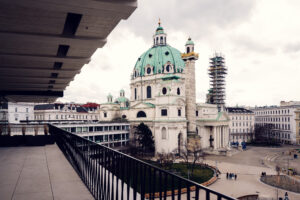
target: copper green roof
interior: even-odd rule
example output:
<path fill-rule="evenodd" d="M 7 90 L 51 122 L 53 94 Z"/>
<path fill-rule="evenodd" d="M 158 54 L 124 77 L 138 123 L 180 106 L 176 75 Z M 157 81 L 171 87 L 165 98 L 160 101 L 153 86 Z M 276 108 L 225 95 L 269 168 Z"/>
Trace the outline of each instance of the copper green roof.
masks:
<path fill-rule="evenodd" d="M 160 46 L 155 46 L 151 48 L 142 54 L 138 59 L 136 63 L 134 68 L 139 74 L 139 76 L 144 76 L 145 74 L 145 66 L 149 65 L 154 67 L 154 72 L 153 70 L 153 74 L 162 73 L 162 69 L 164 65 L 168 62 L 169 62 L 175 67 L 176 71 L 176 72 L 180 72 L 184 69 L 185 65 L 184 61 L 182 60 L 180 51 L 168 45 L 162 45 Z"/>
<path fill-rule="evenodd" d="M 175 80 L 180 79 L 180 77 L 176 75 L 172 74 L 168 74 L 162 77 L 163 80 L 170 80 L 177 79 Z"/>
<path fill-rule="evenodd" d="M 163 27 L 159 26 L 156 30 L 156 34 L 163 34 L 164 32 L 164 31 Z"/>
<path fill-rule="evenodd" d="M 194 45 L 194 43 L 189 36 L 188 40 L 185 45 Z"/>
<path fill-rule="evenodd" d="M 116 102 L 120 102 L 118 103 L 130 101 L 125 97 L 118 97 L 115 101 Z"/>

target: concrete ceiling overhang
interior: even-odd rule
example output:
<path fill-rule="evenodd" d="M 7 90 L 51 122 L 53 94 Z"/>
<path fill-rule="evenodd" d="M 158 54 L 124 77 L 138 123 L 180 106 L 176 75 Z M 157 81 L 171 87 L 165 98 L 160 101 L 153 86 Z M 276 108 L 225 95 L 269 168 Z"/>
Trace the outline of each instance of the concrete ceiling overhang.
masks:
<path fill-rule="evenodd" d="M 63 91 L 80 71 L 84 64 L 87 64 L 95 50 L 104 46 L 108 35 L 122 19 L 127 19 L 133 12 L 137 6 L 136 0 L 0 0 L 0 100 L 27 102 L 49 102 L 54 101 L 59 97 L 63 97 Z"/>

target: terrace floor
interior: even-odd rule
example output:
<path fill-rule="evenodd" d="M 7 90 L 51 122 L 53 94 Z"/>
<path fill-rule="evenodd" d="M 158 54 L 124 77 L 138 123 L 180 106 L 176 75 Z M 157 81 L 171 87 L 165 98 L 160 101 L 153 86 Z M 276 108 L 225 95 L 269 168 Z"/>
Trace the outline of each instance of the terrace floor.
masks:
<path fill-rule="evenodd" d="M 29 200 L 76 200 L 87 200 L 94 199 L 93 197 L 58 147 L 55 145 L 50 145 L 34 147 L 10 147 L 0 148 L 0 200 Z"/>

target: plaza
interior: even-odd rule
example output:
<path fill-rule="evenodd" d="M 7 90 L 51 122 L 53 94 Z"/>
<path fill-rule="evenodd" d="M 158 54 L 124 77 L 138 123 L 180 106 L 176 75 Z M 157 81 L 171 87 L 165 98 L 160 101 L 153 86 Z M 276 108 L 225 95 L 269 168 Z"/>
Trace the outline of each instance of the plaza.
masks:
<path fill-rule="evenodd" d="M 241 151 L 236 153 L 230 157 L 218 156 L 208 156 L 205 162 L 210 165 L 216 166 L 220 170 L 221 174 L 216 182 L 209 187 L 227 195 L 237 198 L 246 195 L 254 194 L 258 194 L 260 198 L 265 199 L 277 199 L 277 189 L 278 191 L 278 197 L 283 197 L 286 191 L 288 192 L 289 198 L 295 200 L 300 199 L 300 194 L 295 193 L 279 189 L 276 188 L 263 183 L 260 180 L 260 176 L 262 172 L 266 172 L 267 175 L 276 175 L 275 166 L 278 162 L 282 162 L 282 160 L 286 159 L 286 155 L 282 155 L 282 152 L 287 152 L 292 149 L 296 148 L 292 146 L 285 146 L 280 148 L 260 147 L 253 147 L 249 146 L 246 151 Z M 290 159 L 289 164 L 291 166 L 295 166 L 299 168 L 300 164 L 300 159 Z M 226 179 L 226 173 L 237 173 L 237 180 L 230 180 Z"/>

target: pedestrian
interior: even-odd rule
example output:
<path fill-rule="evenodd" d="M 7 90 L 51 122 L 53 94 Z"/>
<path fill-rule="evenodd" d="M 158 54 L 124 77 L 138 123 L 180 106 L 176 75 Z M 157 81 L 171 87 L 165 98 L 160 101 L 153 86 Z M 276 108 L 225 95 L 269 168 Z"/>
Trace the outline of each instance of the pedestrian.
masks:
<path fill-rule="evenodd" d="M 229 177 L 229 173 L 227 171 L 226 176 L 227 180 Z"/>
<path fill-rule="evenodd" d="M 237 178 L 237 174 L 235 174 L 235 181 Z"/>

